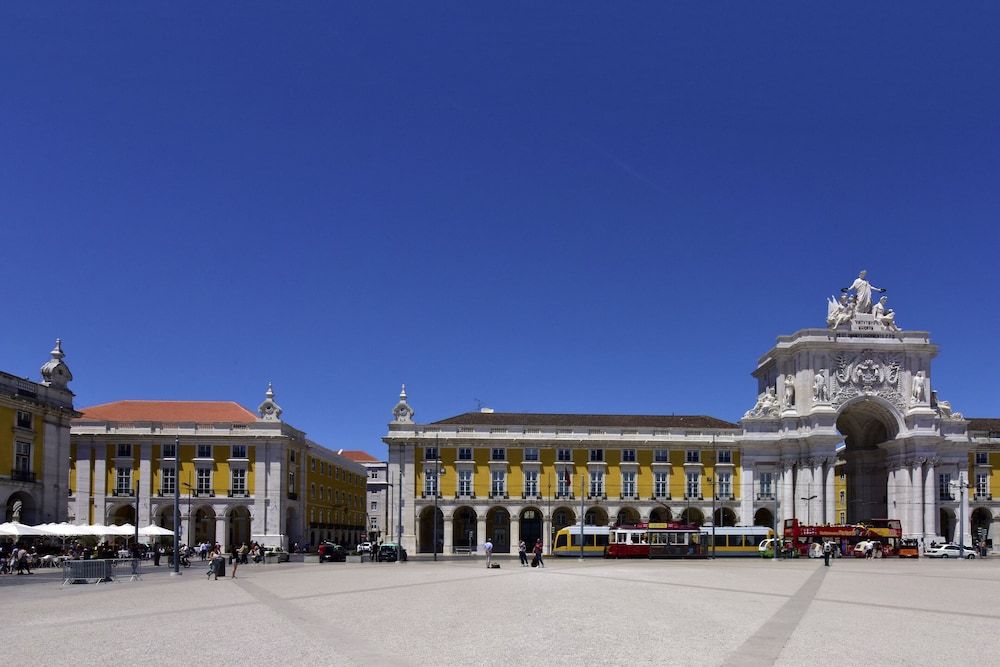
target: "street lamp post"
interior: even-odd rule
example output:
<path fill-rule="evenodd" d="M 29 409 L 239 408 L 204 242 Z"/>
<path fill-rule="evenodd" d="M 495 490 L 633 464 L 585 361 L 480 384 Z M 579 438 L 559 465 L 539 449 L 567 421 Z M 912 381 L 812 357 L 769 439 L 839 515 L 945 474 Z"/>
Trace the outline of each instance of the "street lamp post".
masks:
<path fill-rule="evenodd" d="M 193 490 L 191 484 L 184 483 L 183 485 L 188 491 L 189 498 L 187 518 L 188 528 L 187 545 L 190 546 L 192 538 L 192 529 L 191 522 L 192 518 Z"/>
<path fill-rule="evenodd" d="M 433 491 L 434 495 L 434 511 L 432 519 L 433 529 L 432 528 L 433 538 L 432 550 L 433 552 L 433 560 L 437 562 L 438 544 L 438 499 L 440 492 L 440 476 L 442 473 L 440 462 L 440 455 L 437 451 L 437 456 L 434 460 L 434 487 Z"/>
<path fill-rule="evenodd" d="M 716 548 L 715 539 L 716 535 L 715 531 L 716 525 L 716 489 L 717 487 L 715 477 L 710 477 L 706 479 L 712 486 L 712 558 L 714 559 L 716 555 Z"/>
<path fill-rule="evenodd" d="M 959 547 L 959 560 L 964 560 L 964 519 L 965 495 L 970 485 L 964 479 L 950 481 L 950 485 L 957 487 L 960 493 L 959 500 L 959 533 L 957 542 Z"/>
<path fill-rule="evenodd" d="M 180 575 L 179 550 L 180 528 L 179 523 L 180 519 L 179 502 L 179 471 L 180 467 L 179 462 L 179 435 L 175 437 L 175 443 L 174 458 L 175 462 L 174 471 L 174 492 L 173 515 L 173 575 Z"/>
<path fill-rule="evenodd" d="M 806 501 L 807 505 L 807 525 L 811 525 L 811 501 L 819 497 L 815 494 L 804 497 L 800 497 L 801 500 Z"/>

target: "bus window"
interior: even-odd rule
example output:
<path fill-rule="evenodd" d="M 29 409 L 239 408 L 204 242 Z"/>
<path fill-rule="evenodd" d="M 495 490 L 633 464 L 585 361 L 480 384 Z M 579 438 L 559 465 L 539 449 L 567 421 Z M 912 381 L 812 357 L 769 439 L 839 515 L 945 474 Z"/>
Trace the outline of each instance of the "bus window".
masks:
<path fill-rule="evenodd" d="M 566 547 L 567 545 L 566 534 L 560 534 L 557 536 L 556 547 Z"/>

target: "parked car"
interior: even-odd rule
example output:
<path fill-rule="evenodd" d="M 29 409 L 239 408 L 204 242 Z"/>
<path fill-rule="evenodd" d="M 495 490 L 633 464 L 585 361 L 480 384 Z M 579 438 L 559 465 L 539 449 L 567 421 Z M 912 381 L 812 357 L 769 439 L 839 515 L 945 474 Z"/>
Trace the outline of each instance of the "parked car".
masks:
<path fill-rule="evenodd" d="M 346 549 L 342 546 L 338 544 L 330 542 L 322 542 L 318 547 L 317 551 L 320 557 L 320 562 L 342 562 L 346 561 L 347 553 Z"/>
<path fill-rule="evenodd" d="M 377 555 L 377 560 L 381 562 L 393 562 L 398 560 L 407 561 L 407 552 L 402 546 L 396 543 L 385 543 L 380 546 Z"/>
<path fill-rule="evenodd" d="M 264 545 L 263 550 L 266 558 L 269 557 L 273 558 L 278 562 L 288 562 L 290 557 L 288 552 L 280 546 L 272 545 Z"/>
<path fill-rule="evenodd" d="M 370 553 L 372 548 L 372 542 L 363 542 L 357 545 L 357 553 L 359 554 L 366 553 Z"/>
<path fill-rule="evenodd" d="M 925 552 L 925 556 L 931 558 L 960 558 L 960 547 L 956 544 L 950 543 L 929 548 Z M 970 547 L 963 547 L 965 559 L 976 559 L 976 551 Z"/>

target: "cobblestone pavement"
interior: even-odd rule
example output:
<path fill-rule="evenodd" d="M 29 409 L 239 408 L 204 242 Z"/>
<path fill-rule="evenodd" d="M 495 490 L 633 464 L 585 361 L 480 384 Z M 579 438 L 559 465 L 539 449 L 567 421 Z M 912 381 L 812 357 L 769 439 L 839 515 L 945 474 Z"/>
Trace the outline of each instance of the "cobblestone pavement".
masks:
<path fill-rule="evenodd" d="M 612 561 L 547 558 L 545 568 L 525 568 L 504 559 L 499 570 L 486 570 L 482 559 L 466 558 L 438 562 L 290 564 L 240 567 L 237 579 L 207 580 L 198 562 L 179 577 L 169 577 L 165 568 L 144 575 L 142 582 L 62 586 L 57 572 L 0 578 L 5 614 L 4 659 L 11 664 L 226 664 L 313 660 L 320 664 L 373 665 L 481 664 L 491 665 L 596 664 L 802 665 L 802 660 L 874 665 L 991 664 L 1000 656 L 1000 558 L 975 561 L 838 560 L 827 569 L 820 560 Z"/>

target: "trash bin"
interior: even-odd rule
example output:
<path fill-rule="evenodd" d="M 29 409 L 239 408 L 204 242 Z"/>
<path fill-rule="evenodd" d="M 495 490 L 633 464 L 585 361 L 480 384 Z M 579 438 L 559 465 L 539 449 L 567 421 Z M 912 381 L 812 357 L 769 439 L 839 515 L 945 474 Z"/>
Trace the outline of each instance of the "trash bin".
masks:
<path fill-rule="evenodd" d="M 212 564 L 214 569 L 214 574 L 218 577 L 226 577 L 226 562 L 224 558 L 218 558 L 214 559 Z"/>

